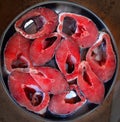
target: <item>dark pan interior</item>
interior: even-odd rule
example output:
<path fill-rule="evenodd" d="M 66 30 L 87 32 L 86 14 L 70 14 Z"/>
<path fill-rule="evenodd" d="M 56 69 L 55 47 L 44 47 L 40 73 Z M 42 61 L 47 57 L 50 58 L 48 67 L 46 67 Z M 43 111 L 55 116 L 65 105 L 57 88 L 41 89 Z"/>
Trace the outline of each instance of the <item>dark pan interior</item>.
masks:
<path fill-rule="evenodd" d="M 111 37 L 112 42 L 114 51 L 115 51 L 117 62 L 116 70 L 111 80 L 105 84 L 105 99 L 108 96 L 113 86 L 113 84 L 115 81 L 117 75 L 118 65 L 118 56 L 115 42 L 109 30 L 105 25 L 97 16 L 87 9 L 76 4 L 68 2 L 58 1 L 50 1 L 52 2 L 48 2 L 40 3 L 29 8 L 15 18 L 10 24 L 3 34 L 2 38 L 1 39 L 1 44 L 0 51 L 1 49 L 0 60 L 1 60 L 0 63 L 2 79 L 2 83 L 4 87 L 7 92 L 8 96 L 13 100 L 15 104 L 17 104 L 11 97 L 9 92 L 7 80 L 8 78 L 8 76 L 5 71 L 4 64 L 4 52 L 5 46 L 10 37 L 15 33 L 14 24 L 16 20 L 28 11 L 36 7 L 44 7 L 49 8 L 57 12 L 57 13 L 64 12 L 69 12 L 76 13 L 82 15 L 83 15 L 89 18 L 96 24 L 99 31 L 104 31 L 108 33 Z M 63 117 L 54 116 L 52 115 L 48 112 L 46 113 L 45 118 L 46 118 L 53 121 L 53 120 L 60 121 L 68 120 L 72 120 L 76 118 L 80 117 L 91 111 L 95 110 L 99 105 L 92 104 L 90 103 L 86 103 L 81 109 L 71 116 L 67 117 L 67 118 L 63 116 Z M 30 113 L 34 114 L 32 115 L 41 119 L 44 118 L 37 115 L 33 113 L 31 111 Z M 26 111 L 27 111 L 24 107 L 23 109 Z M 21 106 L 20 108 L 22 108 Z"/>

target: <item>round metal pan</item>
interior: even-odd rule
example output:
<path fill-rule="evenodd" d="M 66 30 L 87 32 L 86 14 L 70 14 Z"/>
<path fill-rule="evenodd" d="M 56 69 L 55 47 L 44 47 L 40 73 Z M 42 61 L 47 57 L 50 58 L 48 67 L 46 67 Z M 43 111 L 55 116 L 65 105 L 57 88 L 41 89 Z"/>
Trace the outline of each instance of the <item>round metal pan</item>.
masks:
<path fill-rule="evenodd" d="M 77 4 L 73 3 L 74 2 L 58 1 L 47 1 L 49 2 L 45 2 L 39 3 L 27 9 L 18 15 L 8 26 L 4 32 L 1 38 L 0 43 L 0 68 L 1 80 L 4 88 L 11 100 L 18 106 L 24 110 L 22 111 L 28 112 L 30 116 L 31 118 L 31 116 L 41 120 L 52 121 L 69 121 L 77 119 L 79 119 L 86 116 L 92 112 L 96 112 L 95 111 L 97 108 L 98 110 L 100 105 L 97 105 L 88 103 L 81 108 L 76 113 L 71 116 L 67 117 L 60 117 L 51 115 L 48 111 L 45 117 L 43 117 L 41 116 L 33 113 L 18 105 L 12 98 L 9 91 L 8 84 L 8 76 L 5 71 L 4 64 L 4 50 L 7 42 L 11 36 L 15 33 L 14 24 L 18 18 L 19 18 L 26 13 L 32 9 L 38 7 L 44 7 L 49 8 L 57 12 L 57 13 L 64 12 L 70 12 L 78 14 L 83 15 L 91 19 L 96 25 L 99 31 L 104 31 L 108 33 L 110 35 L 113 47 L 116 57 L 117 64 L 116 65 L 116 69 L 114 74 L 112 78 L 109 82 L 105 83 L 105 95 L 104 102 L 110 93 L 116 80 L 116 79 L 118 72 L 118 54 L 118 50 L 117 50 L 115 41 L 110 31 L 107 26 L 103 23 L 103 21 L 92 12 L 86 8 Z"/>

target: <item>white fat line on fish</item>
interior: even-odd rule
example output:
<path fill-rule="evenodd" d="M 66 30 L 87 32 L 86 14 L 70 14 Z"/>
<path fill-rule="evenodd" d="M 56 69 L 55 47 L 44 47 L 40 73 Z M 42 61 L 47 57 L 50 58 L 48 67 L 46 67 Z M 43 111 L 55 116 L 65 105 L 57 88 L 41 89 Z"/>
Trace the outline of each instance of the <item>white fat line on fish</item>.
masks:
<path fill-rule="evenodd" d="M 98 38 L 94 44 L 93 45 L 93 46 L 102 41 L 103 37 L 106 33 L 104 32 L 99 32 L 99 34 Z"/>

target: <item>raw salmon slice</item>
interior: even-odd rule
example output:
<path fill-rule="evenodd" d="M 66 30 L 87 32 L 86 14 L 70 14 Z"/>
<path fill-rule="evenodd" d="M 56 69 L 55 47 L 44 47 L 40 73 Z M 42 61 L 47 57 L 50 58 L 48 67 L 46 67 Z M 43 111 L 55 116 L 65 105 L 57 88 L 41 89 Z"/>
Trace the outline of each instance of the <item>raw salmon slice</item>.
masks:
<path fill-rule="evenodd" d="M 20 19 L 16 21 L 15 26 L 16 31 L 22 34 L 25 38 L 32 39 L 38 38 L 41 37 L 47 36 L 55 30 L 58 23 L 58 15 L 52 10 L 48 8 L 36 8 L 23 15 Z"/>
<path fill-rule="evenodd" d="M 60 94 L 66 92 L 68 88 L 69 87 L 67 82 L 63 75 L 62 76 L 61 72 L 56 69 L 49 67 L 37 67 L 36 69 L 32 69 L 30 72 L 30 74 L 33 78 L 39 85 L 43 90 L 43 91 L 48 92 L 51 94 Z"/>
<path fill-rule="evenodd" d="M 71 87 L 70 85 L 70 90 L 65 93 L 58 95 L 54 95 L 51 100 L 49 104 L 48 109 L 52 114 L 56 115 L 60 115 L 60 116 L 64 115 L 64 116 L 66 115 L 67 116 L 72 114 L 82 107 L 86 102 L 86 100 L 81 94 L 77 86 L 76 85 L 72 85 Z"/>
<path fill-rule="evenodd" d="M 87 99 L 91 102 L 96 104 L 100 104 L 103 100 L 104 98 L 105 90 L 103 82 L 100 81 L 100 80 L 96 75 L 91 69 L 89 64 L 87 63 L 89 62 L 83 61 L 82 61 L 79 66 L 79 72 L 78 76 L 77 83 L 79 87 Z"/>
<path fill-rule="evenodd" d="M 80 56 L 79 49 L 78 45 L 74 43 L 75 42 L 70 39 L 72 38 L 67 38 L 69 39 L 63 39 L 56 51 L 55 58 L 56 56 L 56 61 L 60 70 L 65 76 L 68 81 L 70 81 L 76 78 L 78 74 L 78 66 L 80 62 Z"/>
<path fill-rule="evenodd" d="M 93 70 L 93 71 L 99 78 L 102 82 L 106 82 L 110 80 L 112 77 L 115 71 L 116 65 L 116 57 L 112 46 L 110 37 L 107 33 L 103 32 L 100 32 L 99 37 L 97 41 L 89 50 L 86 56 L 86 59 L 90 65 L 92 70 Z"/>
<path fill-rule="evenodd" d="M 42 37 L 35 40 L 33 42 L 30 48 L 30 57 L 32 61 L 34 66 L 38 66 L 43 65 L 52 59 L 54 55 L 55 51 L 55 50 L 60 42 L 61 38 L 61 36 L 57 33 L 53 33 L 51 34 L 47 37 Z"/>
<path fill-rule="evenodd" d="M 46 109 L 48 105 L 49 101 L 49 96 L 47 92 L 43 92 L 42 90 L 32 77 L 31 77 L 29 73 L 21 72 L 23 71 L 18 71 L 16 70 L 11 73 L 9 77 L 8 84 L 11 96 L 15 99 L 17 103 L 31 111 L 37 113 L 42 114 L 46 112 Z"/>
<path fill-rule="evenodd" d="M 79 46 L 85 48 L 92 46 L 97 39 L 98 35 L 98 30 L 94 22 L 90 19 L 84 16 L 73 13 L 70 13 L 64 12 L 59 14 L 59 24 L 57 29 L 58 33 L 59 33 L 64 37 L 69 37 L 69 36 L 73 38 L 76 43 L 78 43 Z"/>
<path fill-rule="evenodd" d="M 4 54 L 5 56 L 4 55 L 5 66 L 7 71 L 10 72 L 14 69 L 17 68 L 26 68 L 31 66 L 31 62 L 29 56 L 30 40 L 27 39 L 20 35 L 19 33 L 15 33 L 8 41 L 8 42 L 5 48 Z"/>

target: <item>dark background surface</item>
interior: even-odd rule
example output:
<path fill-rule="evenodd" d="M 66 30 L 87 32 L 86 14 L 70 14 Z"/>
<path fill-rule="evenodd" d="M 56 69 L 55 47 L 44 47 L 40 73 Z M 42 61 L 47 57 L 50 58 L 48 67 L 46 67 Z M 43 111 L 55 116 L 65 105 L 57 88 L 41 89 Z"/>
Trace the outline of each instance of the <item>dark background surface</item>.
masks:
<path fill-rule="evenodd" d="M 97 15 L 101 18 L 108 27 L 112 33 L 115 39 L 118 49 L 119 53 L 120 51 L 120 1 L 118 0 L 70 0 L 68 1 L 72 1 L 84 6 L 91 10 Z M 120 111 L 120 75 L 118 75 L 116 83 L 113 90 L 105 102 L 94 112 L 78 121 L 79 122 L 120 122 L 120 115 L 119 117 Z M 30 115 L 24 112 L 13 104 L 9 98 L 6 93 L 1 84 L 0 85 L 0 122 L 43 122 L 29 116 Z M 45 1 L 47 0 L 3 0 L 5 1 L 0 0 L 0 37 L 7 26 L 17 15 L 28 7 L 35 4 L 39 2 Z"/>

